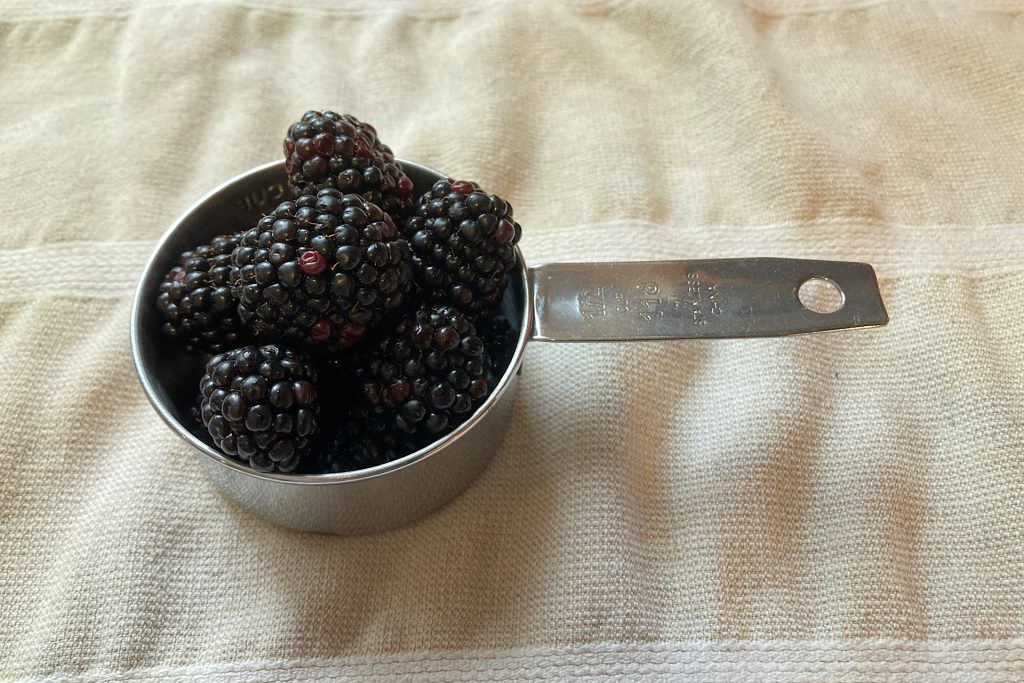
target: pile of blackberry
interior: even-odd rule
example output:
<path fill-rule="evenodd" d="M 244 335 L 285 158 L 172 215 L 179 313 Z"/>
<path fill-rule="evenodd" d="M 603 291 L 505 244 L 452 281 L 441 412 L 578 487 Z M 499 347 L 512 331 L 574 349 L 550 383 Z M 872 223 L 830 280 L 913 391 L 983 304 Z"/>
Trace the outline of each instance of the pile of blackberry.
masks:
<path fill-rule="evenodd" d="M 160 285 L 156 302 L 164 333 L 186 351 L 203 357 L 196 396 L 197 431 L 219 451 L 257 471 L 316 474 L 371 468 L 420 449 L 464 423 L 488 397 L 511 360 L 517 333 L 499 309 L 522 232 L 508 202 L 469 181 L 444 179 L 416 198 L 411 180 L 370 124 L 330 111 L 309 111 L 288 128 L 283 147 L 291 197 L 251 224 L 181 254 Z"/>

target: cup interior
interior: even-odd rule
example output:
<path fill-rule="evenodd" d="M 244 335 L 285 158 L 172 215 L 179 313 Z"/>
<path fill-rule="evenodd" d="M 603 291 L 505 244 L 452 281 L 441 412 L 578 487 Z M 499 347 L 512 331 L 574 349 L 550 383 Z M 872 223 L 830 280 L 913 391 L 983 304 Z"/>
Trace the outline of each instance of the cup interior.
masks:
<path fill-rule="evenodd" d="M 203 453 L 227 466 L 258 476 L 275 479 L 335 478 L 354 474 L 267 474 L 255 472 L 240 462 L 223 454 L 214 447 L 202 424 L 192 414 L 198 399 L 198 383 L 203 371 L 204 358 L 186 353 L 174 341 L 161 334 L 162 320 L 155 304 L 161 279 L 176 265 L 179 253 L 208 242 L 215 236 L 249 229 L 264 215 L 290 197 L 283 160 L 259 166 L 228 181 L 202 198 L 178 219 L 159 242 L 146 267 L 136 292 L 131 321 L 131 341 L 136 368 L 147 396 L 159 414 L 176 433 Z M 489 398 L 476 412 L 484 412 L 500 395 L 520 365 L 528 331 L 528 298 L 527 277 L 521 254 L 517 249 L 518 266 L 510 273 L 509 284 L 502 299 L 501 310 L 514 329 L 518 341 L 505 366 L 494 370 L 501 378 Z M 398 160 L 413 183 L 415 196 L 425 192 L 444 175 L 415 163 Z M 403 465 L 437 448 L 440 443 L 457 437 L 474 422 L 473 418 L 435 443 L 400 459 L 362 472 L 379 471 Z M 321 429 L 331 429 L 335 426 L 322 419 Z"/>

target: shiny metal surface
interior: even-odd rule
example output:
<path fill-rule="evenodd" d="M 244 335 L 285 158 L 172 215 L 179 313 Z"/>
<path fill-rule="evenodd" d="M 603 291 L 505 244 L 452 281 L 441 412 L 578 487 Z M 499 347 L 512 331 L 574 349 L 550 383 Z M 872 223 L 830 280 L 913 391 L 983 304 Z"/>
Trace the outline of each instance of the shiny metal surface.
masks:
<path fill-rule="evenodd" d="M 181 251 L 208 241 L 213 236 L 246 228 L 287 196 L 283 162 L 272 162 L 243 173 L 207 194 L 180 217 L 161 240 L 147 264 L 134 297 L 130 329 L 133 358 L 143 389 L 156 411 L 174 432 L 194 448 L 203 467 L 226 494 L 245 508 L 273 523 L 297 530 L 345 534 L 375 533 L 408 524 L 439 508 L 460 493 L 480 473 L 497 450 L 507 428 L 523 352 L 529 333 L 529 302 L 526 271 L 521 258 L 503 301 L 504 313 L 520 328 L 516 351 L 492 394 L 471 419 L 440 441 L 394 462 L 354 472 L 317 475 L 258 473 L 205 443 L 203 429 L 190 415 L 203 367 L 199 358 L 185 354 L 158 332 L 161 324 L 154 302 L 159 284 Z M 426 191 L 442 174 L 404 160 L 402 164 L 418 192 Z"/>
<path fill-rule="evenodd" d="M 434 444 L 393 462 L 359 471 L 323 475 L 259 473 L 208 445 L 203 427 L 191 415 L 202 370 L 201 359 L 185 354 L 159 332 L 161 322 L 154 304 L 159 284 L 181 252 L 221 234 L 248 228 L 287 196 L 283 161 L 262 165 L 224 183 L 197 202 L 164 235 L 147 264 L 134 297 L 130 333 L 133 358 L 144 392 L 161 418 L 193 449 L 212 480 L 243 507 L 274 523 L 297 530 L 345 534 L 378 532 L 408 524 L 439 508 L 463 491 L 496 453 L 507 428 L 527 340 L 574 341 L 769 336 L 885 324 L 887 319 L 872 268 L 866 264 L 778 259 L 752 259 L 606 264 L 548 264 L 527 271 L 521 253 L 502 302 L 503 312 L 518 330 L 517 348 L 491 396 L 466 423 Z M 807 278 L 828 278 L 843 289 L 844 305 L 837 313 L 821 314 L 804 309 L 795 294 Z M 412 162 L 401 162 L 420 194 L 443 175 Z"/>
<path fill-rule="evenodd" d="M 766 337 L 885 325 L 888 319 L 872 266 L 860 263 L 771 258 L 743 258 L 684 261 L 562 264 L 541 265 L 530 269 L 534 313 L 533 338 L 542 341 L 605 341 Z M 813 279 L 829 280 L 841 290 L 841 307 L 834 312 L 822 313 L 807 309 L 797 295 L 802 284 Z"/>
<path fill-rule="evenodd" d="M 473 416 L 473 420 L 432 448 L 377 468 L 341 475 L 283 475 L 270 479 L 242 467 L 224 467 L 224 460 L 201 456 L 201 461 L 211 478 L 236 502 L 267 520 L 291 529 L 348 535 L 374 533 L 407 525 L 429 514 L 457 496 L 481 473 L 500 445 L 509 424 L 518 376 L 512 372 L 503 392 Z"/>

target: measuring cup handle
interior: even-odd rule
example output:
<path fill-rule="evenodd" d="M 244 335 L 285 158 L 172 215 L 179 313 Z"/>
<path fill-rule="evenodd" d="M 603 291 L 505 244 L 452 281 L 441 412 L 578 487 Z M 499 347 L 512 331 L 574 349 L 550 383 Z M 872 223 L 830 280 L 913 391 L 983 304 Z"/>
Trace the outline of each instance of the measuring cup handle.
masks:
<path fill-rule="evenodd" d="M 533 339 L 541 341 L 602 341 L 768 337 L 886 325 L 888 318 L 873 268 L 865 263 L 771 258 L 742 258 L 677 261 L 543 264 L 529 269 L 533 318 Z M 835 288 L 836 311 L 811 310 L 801 301 L 803 285 L 809 282 Z"/>

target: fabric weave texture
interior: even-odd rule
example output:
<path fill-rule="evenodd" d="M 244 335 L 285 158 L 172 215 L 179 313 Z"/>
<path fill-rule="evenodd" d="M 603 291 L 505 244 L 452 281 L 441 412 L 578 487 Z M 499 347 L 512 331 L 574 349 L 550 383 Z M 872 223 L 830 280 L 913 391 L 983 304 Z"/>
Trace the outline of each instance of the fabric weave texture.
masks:
<path fill-rule="evenodd" d="M 0 593 L 0 680 L 440 680 L 1023 680 L 1024 670 L 1024 173 L 1024 43 L 1019 0 L 953 3 L 822 0 L 482 0 L 345 0 L 313 6 L 294 0 L 92 0 L 83 3 L 0 0 Z M 286 126 L 308 108 L 331 108 L 370 121 L 399 156 L 475 181 L 514 204 L 527 262 L 774 256 L 865 261 L 875 265 L 892 322 L 883 329 L 768 340 L 529 346 L 509 435 L 481 478 L 449 506 L 410 527 L 375 536 L 344 538 L 296 533 L 271 526 L 225 500 L 147 403 L 134 374 L 127 337 L 132 289 L 157 238 L 194 200 L 228 177 L 278 156 Z"/>

